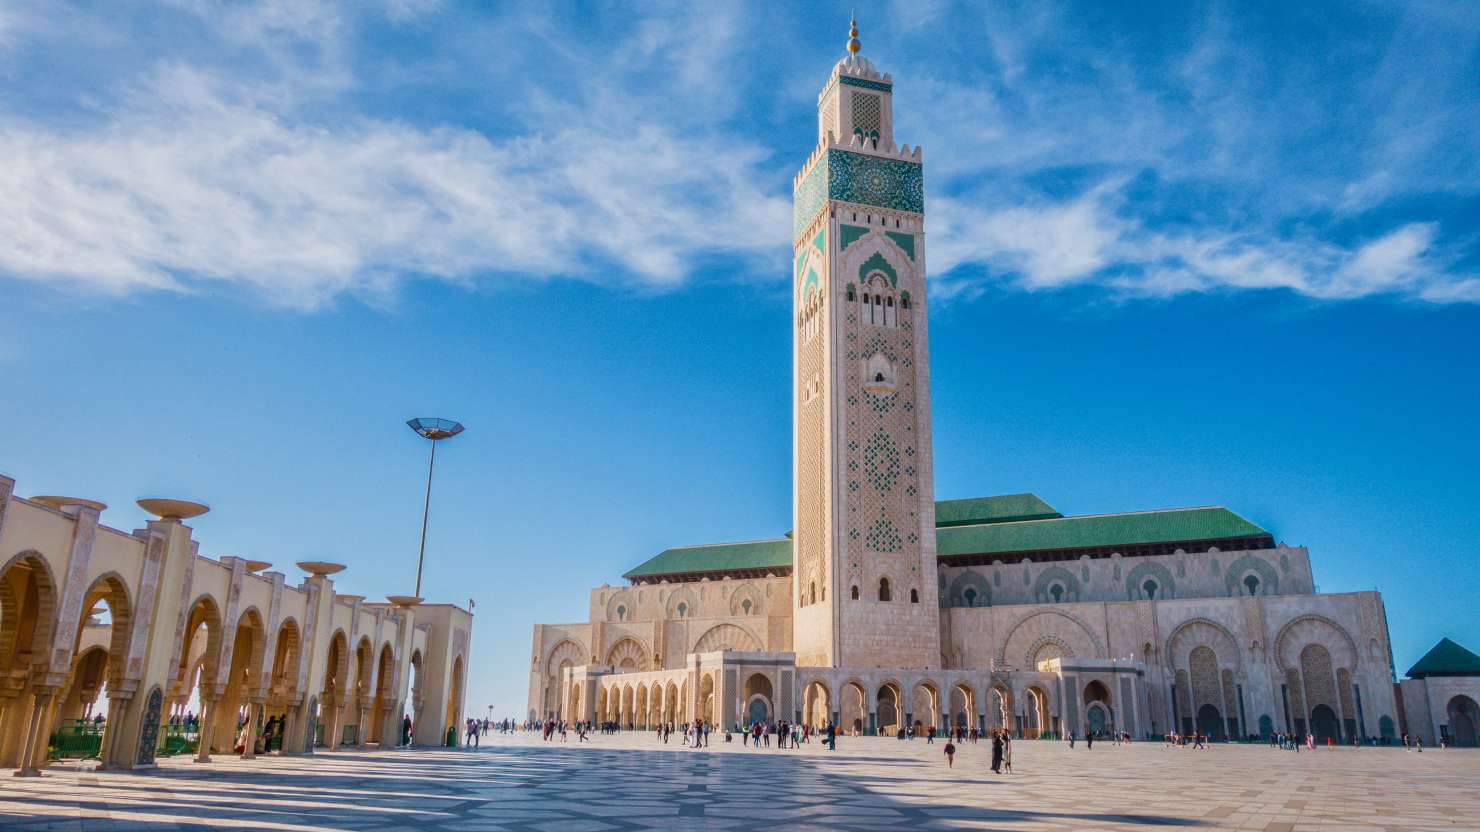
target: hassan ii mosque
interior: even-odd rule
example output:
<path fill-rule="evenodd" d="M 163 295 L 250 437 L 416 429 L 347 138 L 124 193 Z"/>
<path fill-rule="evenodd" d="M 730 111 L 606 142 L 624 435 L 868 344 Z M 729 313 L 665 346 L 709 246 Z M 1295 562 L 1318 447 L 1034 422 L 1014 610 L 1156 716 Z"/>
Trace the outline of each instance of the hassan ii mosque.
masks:
<path fill-rule="evenodd" d="M 776 539 L 670 548 L 625 572 L 629 586 L 591 589 L 587 622 L 534 625 L 528 717 L 609 721 L 633 728 L 700 718 L 725 726 L 785 718 L 877 735 L 930 726 L 1005 727 L 1025 737 L 1122 730 L 1139 737 L 1197 730 L 1219 739 L 1284 731 L 1342 742 L 1414 732 L 1428 742 L 1474 743 L 1480 658 L 1445 639 L 1396 684 L 1384 604 L 1378 592 L 1316 593 L 1308 549 L 1278 542 L 1275 534 L 1220 506 L 1068 517 L 1033 493 L 938 501 L 934 497 L 922 150 L 896 141 L 892 109 L 893 80 L 860 54 L 856 28 L 819 94 L 817 143 L 794 180 L 793 270 L 794 530 Z"/>

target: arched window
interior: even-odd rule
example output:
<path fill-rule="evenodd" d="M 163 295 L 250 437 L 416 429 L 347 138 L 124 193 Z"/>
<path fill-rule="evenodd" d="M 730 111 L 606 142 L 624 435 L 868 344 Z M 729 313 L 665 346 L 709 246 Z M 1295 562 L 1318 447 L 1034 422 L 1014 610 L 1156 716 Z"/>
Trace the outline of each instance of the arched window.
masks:
<path fill-rule="evenodd" d="M 686 614 L 688 608 L 686 602 L 680 602 L 677 606 L 676 610 L 679 618 L 684 618 Z"/>
<path fill-rule="evenodd" d="M 620 621 L 624 621 L 627 610 L 624 605 L 619 605 L 616 610 L 617 616 Z"/>
<path fill-rule="evenodd" d="M 810 584 L 809 603 L 814 604 L 818 601 L 815 581 Z"/>
<path fill-rule="evenodd" d="M 851 302 L 856 300 L 856 294 L 854 284 L 850 283 L 846 286 L 846 300 Z"/>
<path fill-rule="evenodd" d="M 879 584 L 878 597 L 879 601 L 886 602 L 891 601 L 890 586 L 888 578 L 881 578 Z"/>
<path fill-rule="evenodd" d="M 880 372 L 875 374 L 875 382 L 882 383 L 885 381 L 884 373 Z"/>
<path fill-rule="evenodd" d="M 860 596 L 859 589 L 857 585 L 853 585 L 851 588 L 851 600 L 858 600 Z"/>
<path fill-rule="evenodd" d="M 1243 582 L 1247 589 L 1250 596 L 1254 596 L 1258 594 L 1258 589 L 1260 582 L 1257 576 L 1252 573 L 1245 577 Z"/>
<path fill-rule="evenodd" d="M 966 601 L 966 605 L 969 607 L 974 607 L 977 596 L 976 589 L 968 587 L 964 592 L 963 595 Z"/>
<path fill-rule="evenodd" d="M 752 608 L 752 601 L 748 599 L 743 600 L 741 605 L 744 615 L 750 615 Z"/>
<path fill-rule="evenodd" d="M 1065 591 L 1064 586 L 1060 583 L 1055 583 L 1050 587 L 1049 591 L 1052 596 L 1055 603 L 1061 602 Z"/>
<path fill-rule="evenodd" d="M 919 603 L 918 591 L 915 589 L 911 589 L 910 593 L 910 597 L 911 603 Z"/>
<path fill-rule="evenodd" d="M 1158 587 L 1155 581 L 1149 579 L 1145 581 L 1142 587 L 1148 600 L 1154 600 Z"/>

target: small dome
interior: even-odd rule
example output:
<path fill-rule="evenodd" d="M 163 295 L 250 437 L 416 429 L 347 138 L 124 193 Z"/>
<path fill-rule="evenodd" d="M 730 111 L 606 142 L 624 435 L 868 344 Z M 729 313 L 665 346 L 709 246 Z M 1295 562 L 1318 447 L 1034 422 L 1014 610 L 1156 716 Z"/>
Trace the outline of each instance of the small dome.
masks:
<path fill-rule="evenodd" d="M 880 74 L 868 58 L 855 54 L 851 54 L 837 61 L 835 69 L 851 75 L 879 78 Z"/>

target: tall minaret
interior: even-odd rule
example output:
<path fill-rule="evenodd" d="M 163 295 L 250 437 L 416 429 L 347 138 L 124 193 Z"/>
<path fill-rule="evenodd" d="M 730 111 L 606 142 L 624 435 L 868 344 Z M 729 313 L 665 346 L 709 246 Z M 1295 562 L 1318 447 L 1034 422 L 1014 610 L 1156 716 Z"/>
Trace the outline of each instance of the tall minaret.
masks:
<path fill-rule="evenodd" d="M 846 56 L 835 65 L 819 97 L 819 143 L 794 182 L 794 649 L 801 665 L 865 667 L 939 667 L 941 662 L 935 549 L 921 152 L 893 142 L 892 81 L 861 56 L 856 21 L 851 23 Z"/>

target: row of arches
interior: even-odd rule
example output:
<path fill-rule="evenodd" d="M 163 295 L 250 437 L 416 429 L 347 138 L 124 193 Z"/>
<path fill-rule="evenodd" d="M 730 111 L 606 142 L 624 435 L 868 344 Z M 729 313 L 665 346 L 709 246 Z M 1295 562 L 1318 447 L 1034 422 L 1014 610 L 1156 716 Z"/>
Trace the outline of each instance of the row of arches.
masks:
<path fill-rule="evenodd" d="M 320 719 L 357 726 L 355 738 L 358 743 L 389 743 L 403 703 L 396 701 L 396 656 L 389 641 L 376 648 L 363 636 L 353 652 L 355 674 L 351 683 L 348 639 L 341 629 L 332 638 L 323 690 L 304 690 L 304 637 L 298 621 L 289 615 L 270 634 L 261 611 L 249 606 L 228 626 L 213 595 L 198 596 L 185 611 L 170 676 L 164 685 L 137 690 L 144 645 L 133 643 L 149 634 L 136 635 L 134 602 L 124 577 L 112 572 L 98 577 L 83 594 L 76 623 L 57 617 L 60 589 L 41 554 L 25 551 L 0 567 L 0 763 L 29 771 L 43 766 L 50 738 L 98 718 L 103 727 L 100 757 L 147 765 L 172 732 L 198 731 L 198 759 L 242 745 L 247 758 L 255 752 L 255 739 L 268 714 L 284 718 L 281 744 L 297 749 L 311 742 Z M 137 698 L 144 704 L 136 747 L 116 748 L 126 707 Z M 421 657 L 418 650 L 410 659 L 412 697 L 420 709 Z M 56 649 L 57 657 L 71 655 L 66 668 L 49 665 L 57 638 L 71 638 L 70 650 Z M 338 714 L 347 707 L 357 717 L 346 720 Z"/>
<path fill-rule="evenodd" d="M 1056 729 L 1057 719 L 1050 711 L 1050 693 L 1044 685 L 1030 684 L 1016 694 L 1005 684 L 995 684 L 985 690 L 986 700 L 978 703 L 979 690 L 968 682 L 960 681 L 944 686 L 932 680 L 921 680 L 909 686 L 892 679 L 872 688 L 855 679 L 842 682 L 836 691 L 824 679 L 813 679 L 804 683 L 802 691 L 802 713 L 806 723 L 819 726 L 835 721 L 843 730 L 861 734 L 894 736 L 902 730 L 922 731 L 931 728 L 1006 728 L 1030 739 Z"/>

